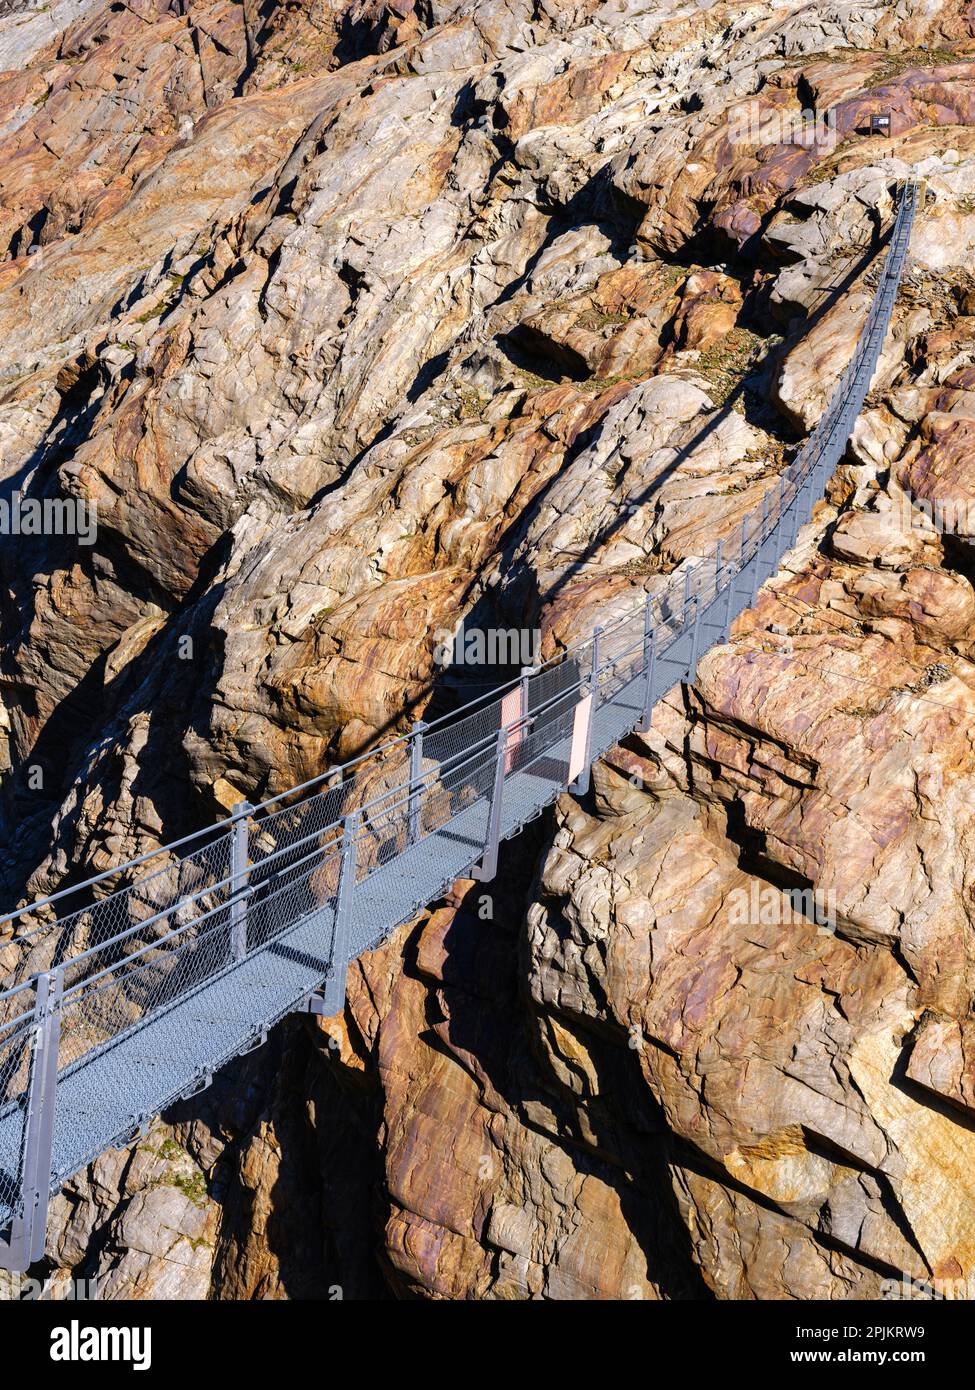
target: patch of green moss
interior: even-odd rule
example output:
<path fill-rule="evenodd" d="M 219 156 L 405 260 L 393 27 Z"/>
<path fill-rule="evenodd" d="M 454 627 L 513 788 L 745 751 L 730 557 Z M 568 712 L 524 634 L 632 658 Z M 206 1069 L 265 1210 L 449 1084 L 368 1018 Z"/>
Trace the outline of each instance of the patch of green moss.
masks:
<path fill-rule="evenodd" d="M 630 578 L 642 577 L 649 574 L 657 574 L 664 571 L 664 562 L 659 554 L 652 554 L 627 562 L 614 571 L 615 574 Z"/>
<path fill-rule="evenodd" d="M 202 1173 L 197 1170 L 190 1174 L 182 1174 L 174 1175 L 169 1178 L 169 1184 L 179 1190 L 196 1206 L 202 1207 L 207 1199 L 207 1192 L 205 1180 Z"/>
<path fill-rule="evenodd" d="M 583 312 L 577 320 L 578 326 L 588 331 L 597 331 L 608 326 L 622 326 L 628 322 L 628 316 L 624 313 L 613 314 L 593 307 Z"/>
<path fill-rule="evenodd" d="M 804 181 L 804 185 L 812 185 L 826 182 L 837 176 L 839 171 L 837 167 L 838 162 L 853 151 L 854 147 L 863 144 L 864 136 L 850 136 L 839 142 L 834 149 L 810 170 Z"/>
<path fill-rule="evenodd" d="M 513 367 L 513 373 L 519 384 L 532 391 L 547 390 L 560 383 L 554 379 L 547 379 L 520 367 Z"/>
<path fill-rule="evenodd" d="M 460 407 L 459 412 L 461 420 L 480 420 L 483 416 L 486 404 L 477 390 L 469 385 L 461 385 L 458 389 L 458 394 L 460 398 Z"/>
<path fill-rule="evenodd" d="M 862 56 L 862 51 L 852 47 L 839 47 L 831 50 L 812 53 L 801 53 L 785 61 L 784 68 L 789 69 L 808 66 L 827 61 L 836 62 L 845 57 L 853 58 Z"/>
<path fill-rule="evenodd" d="M 845 712 L 853 717 L 865 720 L 874 718 L 882 712 L 887 702 L 886 702 L 875 708 L 864 706 L 857 706 L 847 709 Z"/>
<path fill-rule="evenodd" d="M 750 367 L 766 346 L 764 339 L 747 328 L 735 327 L 718 342 L 703 352 L 694 364 L 694 369 L 708 381 L 713 399 L 716 405 L 724 404 L 730 394 L 741 382 Z"/>
<path fill-rule="evenodd" d="M 886 82 L 914 68 L 932 68 L 962 61 L 961 55 L 949 49 L 933 48 L 935 49 L 912 49 L 890 54 L 884 54 L 881 66 L 873 76 L 872 83 L 878 85 Z"/>
<path fill-rule="evenodd" d="M 623 382 L 633 382 L 644 379 L 642 377 L 628 374 L 618 374 L 611 377 L 602 378 L 598 377 L 593 377 L 583 382 L 577 383 L 578 389 L 591 394 L 599 394 Z"/>
<path fill-rule="evenodd" d="M 163 316 L 170 310 L 176 301 L 186 277 L 170 271 L 167 276 L 172 288 L 169 293 L 164 296 L 159 301 L 136 318 L 136 323 L 143 324 Z"/>

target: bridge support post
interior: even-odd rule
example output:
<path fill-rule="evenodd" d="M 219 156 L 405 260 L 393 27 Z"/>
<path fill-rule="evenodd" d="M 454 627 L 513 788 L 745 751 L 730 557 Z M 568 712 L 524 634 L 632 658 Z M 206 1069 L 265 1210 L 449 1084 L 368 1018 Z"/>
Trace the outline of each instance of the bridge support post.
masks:
<path fill-rule="evenodd" d="M 472 877 L 477 881 L 490 882 L 497 873 L 498 852 L 500 837 L 500 823 L 508 736 L 509 730 L 508 726 L 502 726 L 498 733 L 495 751 L 495 762 L 493 783 L 490 801 L 484 852 L 480 863 L 471 870 Z"/>
<path fill-rule="evenodd" d="M 419 839 L 421 810 L 422 781 L 423 737 L 428 725 L 422 721 L 416 721 L 412 728 L 410 740 L 410 785 L 408 819 L 408 843 L 413 844 Z"/>
<path fill-rule="evenodd" d="M 646 682 L 642 715 L 636 726 L 637 732 L 644 733 L 648 731 L 651 723 L 653 704 L 653 686 L 655 673 L 657 650 L 657 633 L 652 621 L 652 601 L 648 595 L 644 612 L 644 669 Z"/>
<path fill-rule="evenodd" d="M 232 960 L 240 963 L 247 955 L 247 916 L 246 893 L 248 885 L 248 837 L 249 817 L 254 808 L 245 799 L 234 808 L 234 815 L 238 817 L 232 826 L 230 847 L 231 893 L 230 922 L 230 947 Z"/>
<path fill-rule="evenodd" d="M 57 1083 L 63 967 L 39 974 L 35 982 L 34 1026 L 23 1156 L 22 1181 L 23 1215 L 12 1234 L 11 1253 L 17 1257 L 17 1263 L 10 1266 L 22 1272 L 43 1256 L 50 1191 Z"/>
<path fill-rule="evenodd" d="M 330 1017 L 345 1008 L 347 972 L 350 956 L 352 896 L 355 885 L 357 868 L 357 841 L 360 822 L 360 811 L 352 811 L 345 820 L 341 844 L 339 873 L 334 912 L 333 941 L 330 965 L 323 996 L 322 1013 Z"/>

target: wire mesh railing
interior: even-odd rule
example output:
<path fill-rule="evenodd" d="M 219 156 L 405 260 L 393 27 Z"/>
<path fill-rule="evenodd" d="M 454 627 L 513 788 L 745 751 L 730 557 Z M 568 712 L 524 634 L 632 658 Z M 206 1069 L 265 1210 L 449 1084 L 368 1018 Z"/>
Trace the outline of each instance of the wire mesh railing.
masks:
<path fill-rule="evenodd" d="M 0 1128 L 0 1211 L 7 1211 L 13 1216 L 22 1216 L 24 1144 L 34 1031 L 33 991 L 25 987 L 19 995 L 19 1013 L 15 1012 L 8 1020 L 0 1024 L 0 1112 L 5 1122 Z"/>
<path fill-rule="evenodd" d="M 60 917 L 61 893 L 0 919 L 0 929 L 21 922 L 20 952 L 0 994 L 0 1225 L 11 1232 L 0 1262 L 21 1268 L 42 1249 L 48 1195 L 105 1148 L 132 1135 L 166 1104 L 206 1083 L 214 1069 L 260 1040 L 272 1024 L 324 986 L 321 1011 L 333 1013 L 343 1004 L 347 964 L 462 874 L 492 878 L 499 844 L 566 789 L 585 790 L 592 761 L 634 728 L 645 727 L 656 700 L 681 679 L 692 680 L 699 656 L 727 632 L 790 547 L 844 450 L 866 394 L 888 326 L 911 230 L 917 190 L 911 182 L 902 187 L 887 259 L 857 344 L 816 429 L 751 512 L 707 554 L 688 558 L 668 577 L 654 576 L 642 601 L 537 668 L 447 717 L 415 725 L 412 733 L 253 808 L 244 804 L 223 824 L 101 874 L 72 890 L 90 899 Z"/>

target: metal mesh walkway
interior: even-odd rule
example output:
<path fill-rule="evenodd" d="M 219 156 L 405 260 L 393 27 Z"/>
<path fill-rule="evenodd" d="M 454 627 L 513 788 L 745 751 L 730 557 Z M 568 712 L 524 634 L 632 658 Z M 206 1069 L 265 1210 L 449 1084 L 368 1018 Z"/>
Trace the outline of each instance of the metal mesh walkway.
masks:
<path fill-rule="evenodd" d="M 847 446 L 886 335 L 910 238 L 918 190 L 910 181 L 902 186 L 885 265 L 855 351 L 815 432 L 732 538 L 680 566 L 662 590 L 543 667 L 457 712 L 255 808 L 243 804 L 224 824 L 137 859 L 0 920 L 20 919 L 18 963 L 0 999 L 0 1230 L 0 1264 L 22 1270 L 43 1253 L 48 1196 L 106 1148 L 129 1139 L 167 1104 L 206 1085 L 215 1069 L 261 1042 L 271 1026 L 324 987 L 323 1013 L 342 1008 L 348 962 L 377 943 L 460 876 L 494 877 L 499 841 L 516 833 L 566 789 L 585 791 L 592 762 L 633 729 L 646 726 L 654 703 L 680 680 L 693 680 L 699 656 L 728 631 L 791 546 Z M 83 905 L 60 913 L 69 894 Z"/>

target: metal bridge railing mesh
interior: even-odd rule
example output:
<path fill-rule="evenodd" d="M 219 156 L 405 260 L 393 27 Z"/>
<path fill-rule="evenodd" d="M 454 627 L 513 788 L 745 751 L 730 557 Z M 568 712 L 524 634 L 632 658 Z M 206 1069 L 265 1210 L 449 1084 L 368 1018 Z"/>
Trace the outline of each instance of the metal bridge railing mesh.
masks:
<path fill-rule="evenodd" d="M 137 861 L 81 886 L 93 900 L 57 921 L 40 921 L 48 903 L 24 911 L 25 931 L 0 999 L 0 1227 L 24 1214 L 29 1184 L 24 1158 L 37 1090 L 54 1113 L 48 1192 L 113 1142 L 120 1142 L 171 1100 L 205 1083 L 215 1067 L 259 1041 L 268 1027 L 326 981 L 326 1004 L 341 1007 L 348 959 L 380 940 L 463 872 L 493 872 L 499 838 L 515 833 L 580 774 L 580 738 L 584 733 L 586 779 L 590 762 L 641 723 L 656 700 L 679 680 L 692 678 L 696 663 L 777 566 L 843 451 L 883 343 L 909 238 L 916 192 L 907 184 L 901 199 L 888 258 L 854 353 L 814 433 L 756 506 L 711 554 L 688 557 L 669 578 L 651 577 L 646 598 L 511 687 L 325 777 L 238 814 L 182 855 L 165 848 L 138 880 L 109 892 L 109 881 L 133 874 Z M 32 1058 L 36 1055 L 58 1060 L 53 1085 L 34 1087 Z"/>
<path fill-rule="evenodd" d="M 0 1116 L 4 1117 L 0 1130 L 0 1214 L 6 1213 L 8 1218 L 20 1216 L 22 1212 L 22 1169 L 24 1157 L 27 1103 L 34 1035 L 32 1008 L 29 1013 L 14 1017 L 0 1025 Z M 21 1003 L 32 1003 L 30 995 L 25 991 L 21 996 Z"/>

